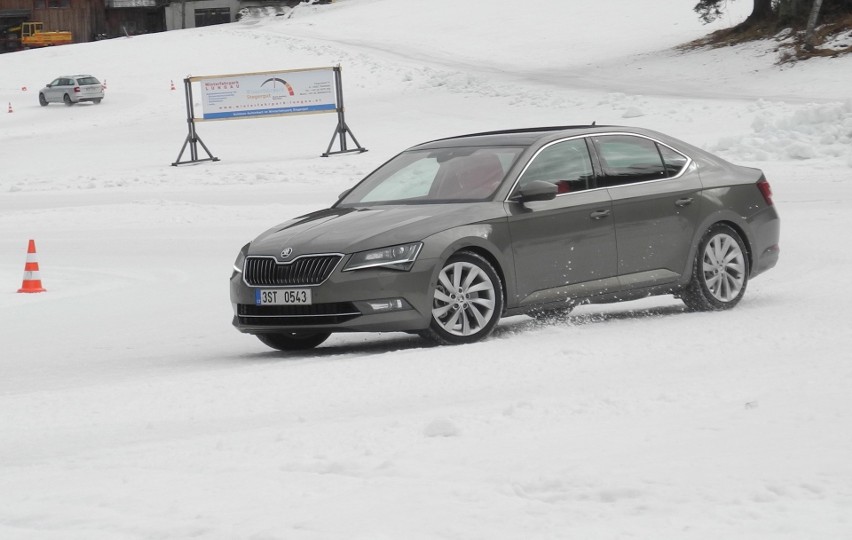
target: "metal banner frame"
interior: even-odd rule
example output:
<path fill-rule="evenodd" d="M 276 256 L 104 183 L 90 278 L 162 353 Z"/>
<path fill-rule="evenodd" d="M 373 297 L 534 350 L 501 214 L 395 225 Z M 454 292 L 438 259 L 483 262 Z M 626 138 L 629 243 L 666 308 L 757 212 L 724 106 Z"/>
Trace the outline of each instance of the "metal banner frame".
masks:
<path fill-rule="evenodd" d="M 219 158 L 213 156 L 209 150 L 197 134 L 195 124 L 195 120 L 193 108 L 192 83 L 191 78 L 184 78 L 184 85 L 186 100 L 188 135 L 184 142 L 176 161 L 170 165 L 177 166 L 182 164 L 195 163 L 206 161 L 219 161 Z M 199 160 L 197 145 L 200 144 L 209 157 Z M 186 161 L 180 161 L 188 145 L 190 148 L 190 160 Z"/>
<path fill-rule="evenodd" d="M 272 73 L 281 73 L 301 71 L 333 70 L 335 93 L 335 109 L 326 111 L 296 112 L 285 114 L 268 114 L 265 116 L 282 116 L 292 114 L 320 114 L 324 112 L 337 112 L 337 125 L 327 149 L 321 156 L 326 157 L 331 155 L 367 151 L 357 140 L 346 122 L 343 100 L 341 68 L 339 65 L 332 68 L 314 68 L 306 70 L 287 70 L 276 72 L 265 72 L 259 74 Z M 190 77 L 184 78 L 188 133 L 178 156 L 172 166 L 209 161 L 219 161 L 219 157 L 214 157 L 197 133 L 195 121 L 208 121 L 212 119 L 196 118 L 193 100 L 192 83 L 208 79 L 257 75 L 258 73 L 228 75 Z M 225 118 L 215 118 L 211 120 L 245 119 L 263 117 L 263 114 Z M 199 158 L 198 145 L 206 152 L 207 158 Z M 188 146 L 190 153 L 190 160 L 181 160 Z M 339 139 L 339 150 L 332 151 L 335 141 Z M 355 147 L 350 147 L 347 142 L 347 135 L 351 140 Z"/>
<path fill-rule="evenodd" d="M 329 155 L 356 152 L 363 153 L 368 149 L 361 147 L 350 128 L 348 126 L 345 121 L 342 86 L 342 77 L 340 65 L 334 68 L 336 93 L 338 124 L 326 151 L 321 157 L 328 157 Z M 348 133 L 355 145 L 354 149 L 348 149 L 346 139 Z M 335 140 L 339 137 L 340 150 L 333 152 L 331 150 Z"/>

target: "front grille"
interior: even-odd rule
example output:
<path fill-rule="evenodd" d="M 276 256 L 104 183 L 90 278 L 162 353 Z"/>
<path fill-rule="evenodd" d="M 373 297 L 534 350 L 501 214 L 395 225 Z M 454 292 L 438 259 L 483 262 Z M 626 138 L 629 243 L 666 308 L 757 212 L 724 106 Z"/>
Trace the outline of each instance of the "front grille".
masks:
<path fill-rule="evenodd" d="M 272 257 L 250 257 L 246 259 L 244 270 L 244 279 L 249 286 L 306 286 L 319 285 L 327 279 L 342 257 L 341 255 L 318 255 L 300 257 L 289 263 L 279 263 Z"/>
<path fill-rule="evenodd" d="M 297 305 L 259 306 L 251 304 L 238 304 L 237 309 L 237 317 L 240 324 L 255 326 L 292 326 L 315 325 L 335 325 L 353 319 L 361 315 L 357 308 L 349 302 L 308 305 Z"/>

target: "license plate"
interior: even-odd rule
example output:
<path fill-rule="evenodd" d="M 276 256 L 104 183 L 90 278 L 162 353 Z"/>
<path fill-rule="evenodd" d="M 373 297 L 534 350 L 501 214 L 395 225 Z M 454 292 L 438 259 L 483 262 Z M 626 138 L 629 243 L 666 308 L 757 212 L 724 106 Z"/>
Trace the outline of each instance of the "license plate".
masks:
<path fill-rule="evenodd" d="M 256 305 L 311 305 L 311 289 L 256 289 L 255 300 L 256 298 Z"/>

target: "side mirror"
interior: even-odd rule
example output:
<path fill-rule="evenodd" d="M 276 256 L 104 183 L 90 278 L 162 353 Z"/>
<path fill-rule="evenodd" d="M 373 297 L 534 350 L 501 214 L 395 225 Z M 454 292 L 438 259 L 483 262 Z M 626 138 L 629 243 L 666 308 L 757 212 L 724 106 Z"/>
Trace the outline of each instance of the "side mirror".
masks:
<path fill-rule="evenodd" d="M 537 180 L 529 183 L 519 190 L 515 195 L 511 197 L 512 201 L 523 203 L 537 201 L 546 201 L 555 199 L 559 190 L 555 184 L 545 181 Z"/>
<path fill-rule="evenodd" d="M 338 201 L 341 200 L 351 192 L 353 188 L 351 188 L 341 192 L 338 196 Z"/>

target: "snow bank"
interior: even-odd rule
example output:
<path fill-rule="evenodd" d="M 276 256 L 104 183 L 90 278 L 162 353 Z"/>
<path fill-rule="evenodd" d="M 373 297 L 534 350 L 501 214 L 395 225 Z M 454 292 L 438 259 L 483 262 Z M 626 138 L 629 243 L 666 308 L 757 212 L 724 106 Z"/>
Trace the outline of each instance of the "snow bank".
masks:
<path fill-rule="evenodd" d="M 775 103 L 760 100 L 751 108 L 755 113 L 751 134 L 721 138 L 712 149 L 730 155 L 735 155 L 744 161 L 793 160 L 840 160 L 852 167 L 852 98 L 844 103 L 828 104 L 813 104 L 791 110 L 787 107 L 780 107 Z"/>

